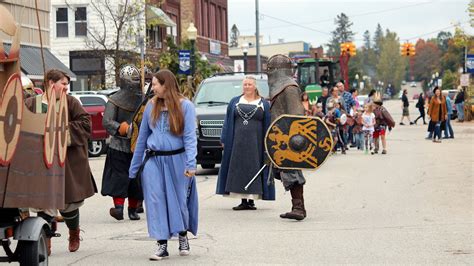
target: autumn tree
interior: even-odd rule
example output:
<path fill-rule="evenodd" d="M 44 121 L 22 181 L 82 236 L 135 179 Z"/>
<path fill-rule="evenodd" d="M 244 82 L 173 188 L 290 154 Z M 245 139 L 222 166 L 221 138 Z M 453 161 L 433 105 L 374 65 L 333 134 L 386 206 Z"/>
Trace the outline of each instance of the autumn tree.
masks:
<path fill-rule="evenodd" d="M 415 45 L 416 53 L 414 58 L 413 69 L 413 73 L 417 81 L 418 80 L 422 80 L 428 82 L 432 78 L 432 74 L 436 72 L 440 72 L 440 61 L 441 53 L 436 44 L 432 42 L 428 42 L 420 38 Z"/>

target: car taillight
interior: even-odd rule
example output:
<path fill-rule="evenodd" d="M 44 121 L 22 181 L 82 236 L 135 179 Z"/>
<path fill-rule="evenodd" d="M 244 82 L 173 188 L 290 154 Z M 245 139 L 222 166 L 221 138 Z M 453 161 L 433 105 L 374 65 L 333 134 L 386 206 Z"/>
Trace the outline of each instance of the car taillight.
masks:
<path fill-rule="evenodd" d="M 100 112 L 101 116 L 103 117 L 104 116 L 104 112 Z"/>

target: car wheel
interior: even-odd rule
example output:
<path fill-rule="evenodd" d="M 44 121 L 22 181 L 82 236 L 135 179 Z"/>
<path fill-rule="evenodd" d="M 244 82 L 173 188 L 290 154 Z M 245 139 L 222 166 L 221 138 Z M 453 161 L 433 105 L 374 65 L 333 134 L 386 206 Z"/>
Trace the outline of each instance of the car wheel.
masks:
<path fill-rule="evenodd" d="M 201 167 L 204 169 L 214 169 L 215 168 L 215 164 L 201 164 Z"/>
<path fill-rule="evenodd" d="M 106 148 L 106 144 L 104 140 L 98 140 L 94 141 L 90 141 L 88 151 L 89 157 L 97 157 L 104 153 L 104 152 Z"/>

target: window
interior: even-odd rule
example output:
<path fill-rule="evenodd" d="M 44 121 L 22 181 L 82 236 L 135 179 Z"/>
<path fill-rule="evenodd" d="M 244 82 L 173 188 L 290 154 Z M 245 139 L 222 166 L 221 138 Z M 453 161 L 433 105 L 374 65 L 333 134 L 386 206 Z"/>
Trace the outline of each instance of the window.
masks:
<path fill-rule="evenodd" d="M 147 39 L 149 43 L 148 45 L 155 48 L 162 48 L 162 44 L 161 29 L 159 26 L 152 26 L 147 29 Z"/>
<path fill-rule="evenodd" d="M 68 9 L 66 8 L 57 8 L 56 13 L 56 33 L 57 37 L 68 37 Z"/>
<path fill-rule="evenodd" d="M 75 13 L 75 35 L 78 36 L 87 36 L 87 12 L 86 7 L 77 7 Z"/>

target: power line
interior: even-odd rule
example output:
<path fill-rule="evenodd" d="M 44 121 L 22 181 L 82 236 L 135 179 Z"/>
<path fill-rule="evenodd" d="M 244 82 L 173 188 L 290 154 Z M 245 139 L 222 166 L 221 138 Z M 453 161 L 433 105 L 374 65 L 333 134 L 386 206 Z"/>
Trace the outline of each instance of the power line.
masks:
<path fill-rule="evenodd" d="M 265 14 L 263 14 L 261 13 L 262 16 L 266 17 L 279 21 L 284 22 L 291 25 L 306 29 L 308 30 L 317 32 L 328 35 L 331 35 L 331 33 L 326 32 L 322 31 L 309 27 L 297 24 L 297 23 L 292 22 L 278 18 Z"/>
<path fill-rule="evenodd" d="M 440 29 L 430 32 L 419 35 L 409 38 L 399 38 L 405 40 L 407 40 L 406 41 L 420 38 L 424 36 L 429 35 L 431 34 L 440 32 L 454 27 L 469 23 L 469 21 L 466 21 L 453 25 Z"/>

